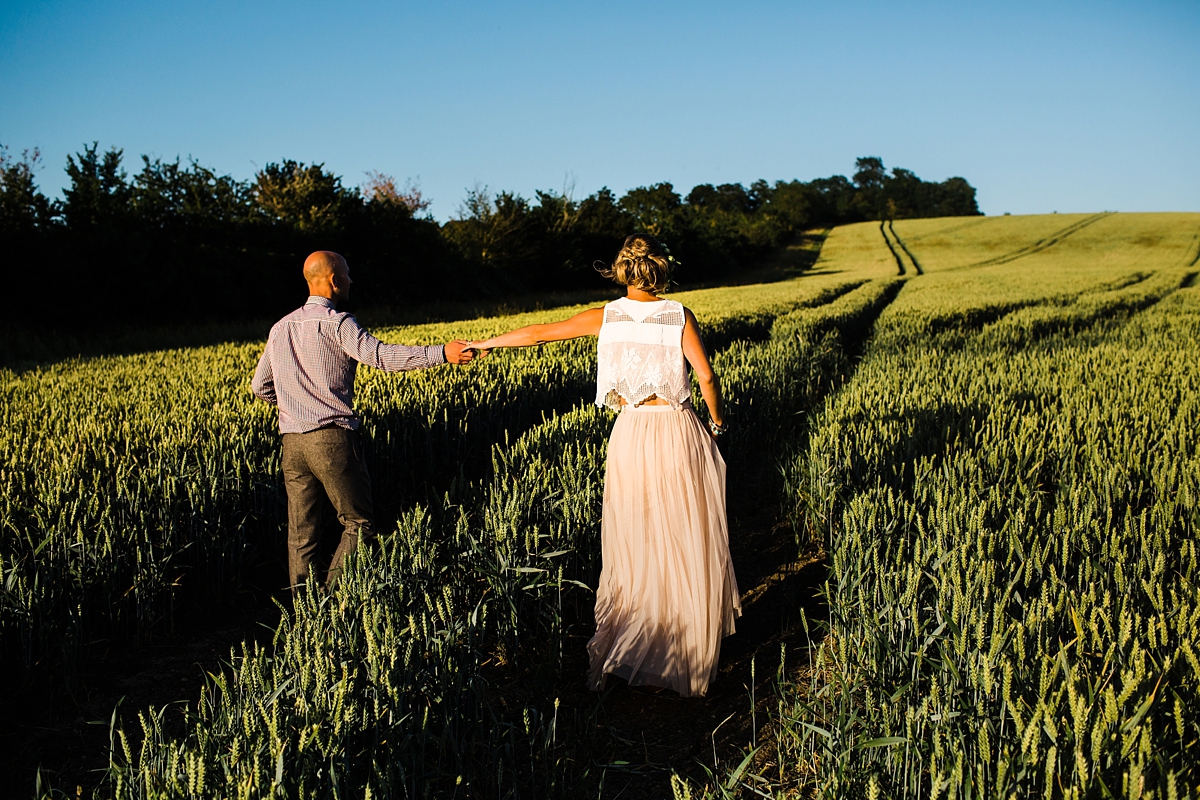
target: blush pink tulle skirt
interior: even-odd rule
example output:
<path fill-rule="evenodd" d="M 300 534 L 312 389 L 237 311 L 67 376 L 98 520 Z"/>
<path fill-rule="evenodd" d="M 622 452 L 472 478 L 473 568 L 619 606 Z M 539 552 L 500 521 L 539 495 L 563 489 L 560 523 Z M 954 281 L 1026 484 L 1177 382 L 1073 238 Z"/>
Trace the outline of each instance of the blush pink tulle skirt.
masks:
<path fill-rule="evenodd" d="M 624 679 L 631 685 L 666 687 L 684 696 L 704 695 L 717 670 L 721 639 L 732 632 L 742 609 L 729 551 L 725 496 L 725 464 L 714 442 L 690 407 L 650 406 L 626 407 L 616 419 L 608 447 L 602 518 L 602 570 L 596 597 L 596 634 L 588 644 L 590 689 L 601 690 L 609 673 Z"/>

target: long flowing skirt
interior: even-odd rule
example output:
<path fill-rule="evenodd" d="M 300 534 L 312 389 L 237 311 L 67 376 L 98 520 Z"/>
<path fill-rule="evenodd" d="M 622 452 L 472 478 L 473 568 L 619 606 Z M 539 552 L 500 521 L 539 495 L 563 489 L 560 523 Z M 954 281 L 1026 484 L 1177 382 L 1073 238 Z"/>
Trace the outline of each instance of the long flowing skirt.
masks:
<path fill-rule="evenodd" d="M 593 690 L 602 690 L 607 673 L 619 676 L 633 685 L 668 687 L 683 696 L 703 695 L 716 673 L 722 637 L 734 632 L 734 619 L 742 613 L 729 549 L 725 499 L 725 464 L 714 442 L 690 407 L 644 406 L 622 410 L 615 423 L 608 448 L 602 518 L 602 567 L 595 608 L 597 631 L 587 646 L 590 658 L 589 685 Z"/>

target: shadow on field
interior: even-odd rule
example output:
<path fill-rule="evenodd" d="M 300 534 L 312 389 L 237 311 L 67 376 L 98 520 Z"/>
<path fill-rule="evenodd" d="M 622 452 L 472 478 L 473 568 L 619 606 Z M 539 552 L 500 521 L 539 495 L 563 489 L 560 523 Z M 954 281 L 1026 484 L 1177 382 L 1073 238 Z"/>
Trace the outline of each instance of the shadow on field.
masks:
<path fill-rule="evenodd" d="M 125 324 L 82 329 L 51 320 L 44 327 L 34 330 L 26 326 L 0 324 L 0 337 L 6 344 L 0 351 L 0 368 L 21 372 L 76 358 L 129 355 L 168 349 L 200 347 L 231 343 L 250 343 L 264 341 L 274 320 L 252 320 L 197 322 L 183 325 L 147 325 Z M 357 298 L 345 307 L 359 318 L 368 329 L 473 320 L 484 317 L 502 316 L 576 305 L 608 302 L 619 295 L 618 288 L 535 292 L 519 295 L 504 295 L 466 300 L 447 299 L 410 305 L 357 308 Z M 797 277 L 813 267 L 829 229 L 801 233 L 758 266 L 717 281 L 691 283 L 677 288 L 681 291 L 728 286 L 778 282 Z M 296 304 L 303 303 L 302 293 L 296 294 Z M 369 294 L 370 286 L 364 285 L 362 291 Z"/>
<path fill-rule="evenodd" d="M 31 684 L 22 677 L 5 681 L 0 701 L 0 774 L 16 777 L 16 797 L 31 796 L 37 769 L 50 785 L 72 797 L 80 786 L 84 797 L 99 783 L 108 764 L 110 725 L 114 717 L 123 720 L 126 731 L 139 731 L 138 714 L 152 706 L 162 710 L 163 731 L 173 736 L 185 735 L 181 697 L 190 703 L 198 694 L 208 675 L 229 661 L 232 647 L 240 649 L 243 643 L 269 645 L 280 616 L 265 592 L 248 590 L 242 604 L 219 609 L 181 609 L 173 633 L 164 633 L 139 646 L 108 640 L 87 643 L 81 650 L 80 669 L 87 678 L 73 682 L 73 691 L 63 690 L 58 675 L 36 673 Z"/>

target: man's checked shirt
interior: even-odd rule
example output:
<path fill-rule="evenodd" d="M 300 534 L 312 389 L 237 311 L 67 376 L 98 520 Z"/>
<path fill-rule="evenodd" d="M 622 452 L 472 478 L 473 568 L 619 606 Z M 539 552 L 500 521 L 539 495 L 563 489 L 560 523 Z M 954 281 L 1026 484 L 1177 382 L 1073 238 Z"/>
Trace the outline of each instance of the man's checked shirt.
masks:
<path fill-rule="evenodd" d="M 443 346 L 408 346 L 382 343 L 363 329 L 352 314 L 336 311 L 332 299 L 310 295 L 305 305 L 282 319 L 273 326 L 252 382 L 253 393 L 278 407 L 280 433 L 302 433 L 333 425 L 357 431 L 360 422 L 353 410 L 354 382 L 357 362 L 389 372 L 426 368 L 445 363 Z"/>

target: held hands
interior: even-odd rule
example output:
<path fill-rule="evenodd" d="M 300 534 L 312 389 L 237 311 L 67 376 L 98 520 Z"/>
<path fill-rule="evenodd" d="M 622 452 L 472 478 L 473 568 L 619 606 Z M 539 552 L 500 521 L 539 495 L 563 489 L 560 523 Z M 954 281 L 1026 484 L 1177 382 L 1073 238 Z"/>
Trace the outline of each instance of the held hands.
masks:
<path fill-rule="evenodd" d="M 483 347 L 489 340 L 474 340 L 466 343 L 467 348 L 475 353 L 481 358 L 485 357 L 490 354 L 492 348 L 488 347 Z"/>
<path fill-rule="evenodd" d="M 481 342 L 456 339 L 444 345 L 445 360 L 450 364 L 461 365 L 468 363 L 477 357 L 484 358 L 490 353 L 490 349 L 483 349 L 476 346 Z"/>
<path fill-rule="evenodd" d="M 444 352 L 447 363 L 458 365 L 462 365 L 470 362 L 476 355 L 476 351 L 470 347 L 471 343 L 464 340 L 454 340 L 444 345 Z"/>

